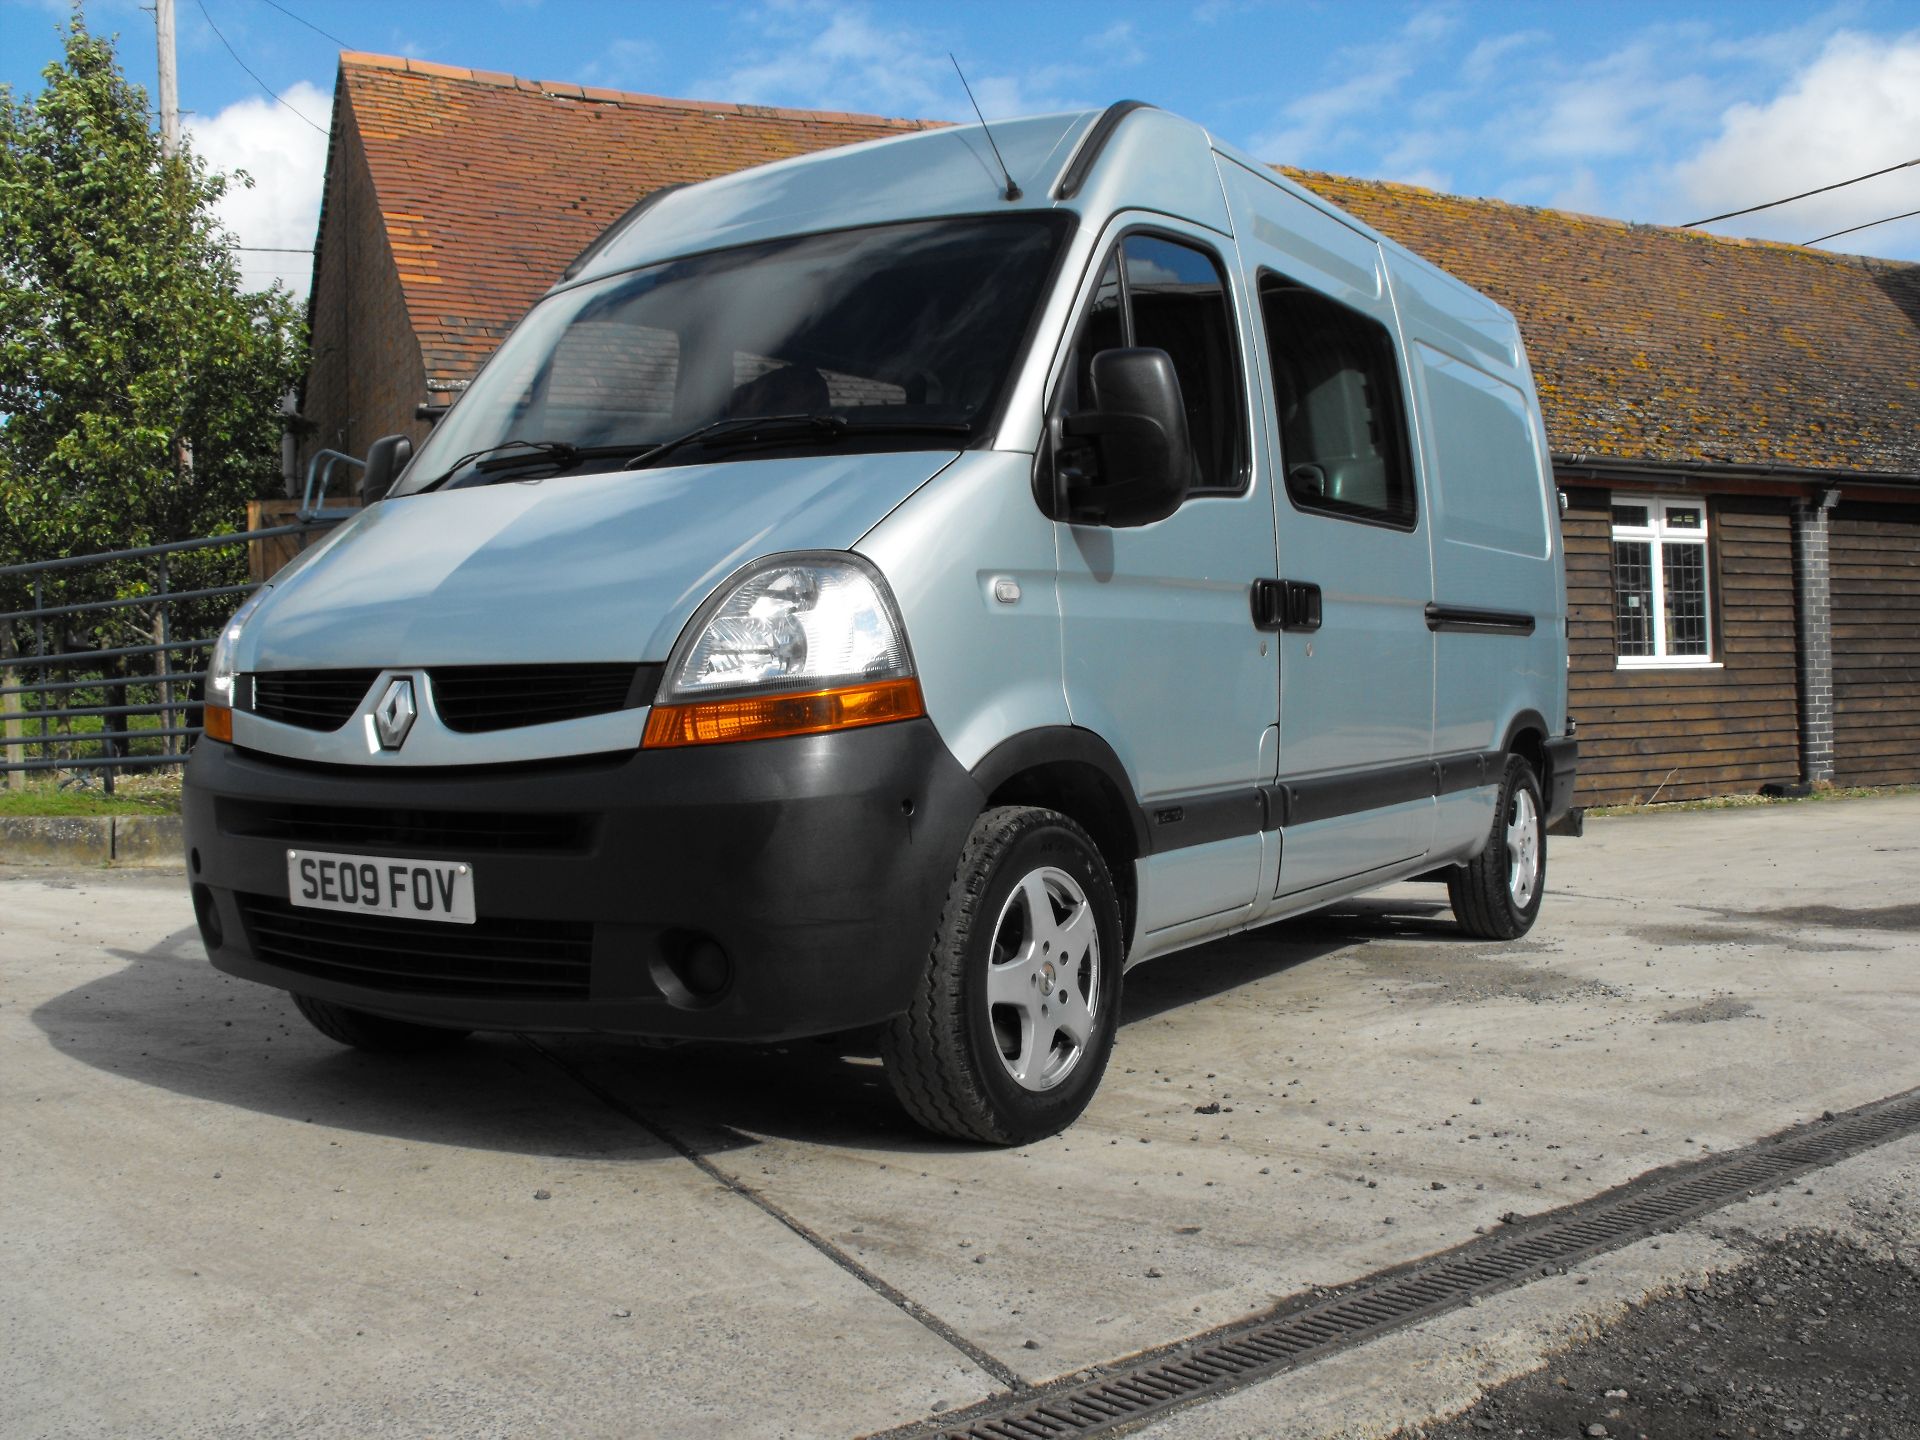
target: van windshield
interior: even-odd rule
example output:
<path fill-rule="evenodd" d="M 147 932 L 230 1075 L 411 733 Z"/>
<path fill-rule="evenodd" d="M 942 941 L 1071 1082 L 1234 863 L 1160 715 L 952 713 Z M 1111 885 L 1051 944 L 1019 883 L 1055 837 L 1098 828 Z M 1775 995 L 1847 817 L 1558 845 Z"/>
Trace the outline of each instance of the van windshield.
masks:
<path fill-rule="evenodd" d="M 754 445 L 758 454 L 813 450 L 961 448 L 990 425 L 1069 223 L 1064 216 L 1027 214 L 907 223 L 771 241 L 658 264 L 564 290 L 535 305 L 424 444 L 395 494 L 632 463 L 682 464 L 709 461 L 730 445 Z M 811 426 L 791 422 L 801 416 L 832 418 Z M 755 427 L 755 416 L 789 423 Z"/>

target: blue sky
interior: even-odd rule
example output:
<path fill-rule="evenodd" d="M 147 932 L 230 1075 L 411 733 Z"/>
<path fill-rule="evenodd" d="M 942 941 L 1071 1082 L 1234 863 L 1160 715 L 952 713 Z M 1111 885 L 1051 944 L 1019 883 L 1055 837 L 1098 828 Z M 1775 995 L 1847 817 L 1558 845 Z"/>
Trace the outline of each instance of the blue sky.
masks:
<path fill-rule="evenodd" d="M 1669 225 L 1793 194 L 1920 156 L 1920 8 L 1910 0 L 1846 0 L 1842 3 L 1519 3 L 1509 0 L 1316 3 L 1312 0 L 1052 0 L 877 4 L 866 0 L 628 0 L 177 0 L 181 102 L 199 149 L 221 168 L 246 168 L 256 185 L 230 199 L 228 222 L 248 245 L 311 246 L 337 52 L 344 47 L 558 80 L 676 96 L 957 120 L 969 112 L 946 55 L 957 53 L 989 118 L 1139 97 L 1183 113 L 1268 160 Z M 1920 165 L 1847 188 L 1713 226 L 1718 232 L 1799 242 L 1920 207 Z M 0 83 L 30 95 L 57 47 L 65 0 L 0 0 Z M 152 13 L 134 0 L 89 0 L 89 26 L 118 36 L 128 76 L 153 91 L 155 67 Z M 1904 219 L 1827 243 L 1851 252 L 1920 260 L 1920 219 Z M 248 275 L 262 284 L 276 273 L 303 294 L 306 264 L 296 256 L 247 255 Z M 287 102 L 270 101 L 240 61 Z"/>

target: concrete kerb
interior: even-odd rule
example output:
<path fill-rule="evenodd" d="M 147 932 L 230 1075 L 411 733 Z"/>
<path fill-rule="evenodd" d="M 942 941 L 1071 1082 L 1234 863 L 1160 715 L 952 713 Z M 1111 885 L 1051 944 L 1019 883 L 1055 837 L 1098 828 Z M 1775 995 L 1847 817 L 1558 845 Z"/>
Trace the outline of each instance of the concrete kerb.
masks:
<path fill-rule="evenodd" d="M 172 867 L 181 865 L 184 844 L 182 819 L 176 815 L 128 816 L 32 817 L 0 817 L 0 864 L 59 867 Z"/>

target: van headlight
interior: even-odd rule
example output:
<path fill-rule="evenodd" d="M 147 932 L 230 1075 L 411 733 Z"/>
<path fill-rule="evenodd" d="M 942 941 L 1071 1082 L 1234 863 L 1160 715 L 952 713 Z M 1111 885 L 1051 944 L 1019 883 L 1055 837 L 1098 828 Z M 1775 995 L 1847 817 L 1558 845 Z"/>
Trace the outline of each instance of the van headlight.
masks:
<path fill-rule="evenodd" d="M 217 740 L 232 741 L 232 711 L 236 678 L 235 653 L 238 641 L 246 623 L 271 589 L 271 585 L 262 585 L 236 611 L 222 628 L 212 648 L 205 690 L 204 727 L 208 737 Z"/>
<path fill-rule="evenodd" d="M 845 553 L 780 555 L 754 564 L 720 587 L 690 622 L 674 650 L 646 728 L 644 746 L 659 748 L 816 733 L 914 718 L 925 712 L 903 626 L 884 580 L 865 559 Z"/>

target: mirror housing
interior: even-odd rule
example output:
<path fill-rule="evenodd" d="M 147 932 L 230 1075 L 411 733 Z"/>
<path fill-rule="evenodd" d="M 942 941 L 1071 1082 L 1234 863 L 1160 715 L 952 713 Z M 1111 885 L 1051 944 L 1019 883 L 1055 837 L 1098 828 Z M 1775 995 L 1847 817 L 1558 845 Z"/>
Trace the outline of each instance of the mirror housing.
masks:
<path fill-rule="evenodd" d="M 394 434 L 377 439 L 369 447 L 360 483 L 360 497 L 363 506 L 371 506 L 385 497 L 412 456 L 412 441 L 405 434 Z"/>
<path fill-rule="evenodd" d="M 1124 528 L 1146 525 L 1172 515 L 1183 502 L 1191 485 L 1193 462 L 1181 388 L 1170 357 L 1164 350 L 1143 347 L 1105 350 L 1093 356 L 1090 369 L 1096 409 L 1063 417 L 1061 427 L 1064 436 L 1088 440 L 1099 459 L 1095 475 L 1065 480 L 1062 497 L 1065 520 Z"/>

